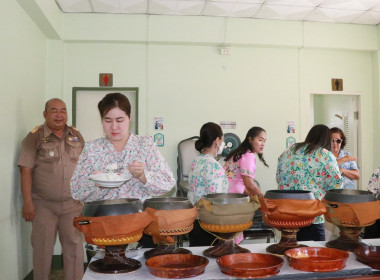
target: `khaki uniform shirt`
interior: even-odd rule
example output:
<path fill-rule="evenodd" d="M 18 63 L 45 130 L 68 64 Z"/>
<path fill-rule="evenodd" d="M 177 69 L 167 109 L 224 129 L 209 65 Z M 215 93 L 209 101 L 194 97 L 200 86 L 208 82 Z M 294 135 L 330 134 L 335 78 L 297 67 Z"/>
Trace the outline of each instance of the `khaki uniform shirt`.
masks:
<path fill-rule="evenodd" d="M 62 138 L 60 138 L 53 133 L 45 123 L 32 131 L 26 136 L 22 142 L 21 151 L 17 165 L 33 169 L 32 178 L 32 195 L 33 199 L 42 199 L 55 202 L 61 201 L 65 201 L 72 199 L 70 187 L 70 181 L 79 157 L 84 146 L 84 140 L 79 131 L 72 127 L 66 125 L 64 131 Z"/>

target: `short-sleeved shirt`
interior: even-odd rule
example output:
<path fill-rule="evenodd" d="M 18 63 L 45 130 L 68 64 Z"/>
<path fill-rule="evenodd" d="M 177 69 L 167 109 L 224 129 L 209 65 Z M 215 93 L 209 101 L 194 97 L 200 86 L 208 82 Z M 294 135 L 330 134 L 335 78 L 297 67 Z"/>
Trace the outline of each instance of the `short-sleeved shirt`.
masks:
<path fill-rule="evenodd" d="M 72 127 L 65 126 L 62 138 L 60 138 L 53 133 L 46 124 L 44 124 L 36 128 L 25 137 L 22 142 L 18 165 L 32 169 L 32 195 L 33 199 L 42 199 L 55 202 L 60 201 L 66 201 L 72 199 L 70 188 L 70 181 L 79 157 L 84 146 L 84 140 L 79 131 Z"/>
<path fill-rule="evenodd" d="M 343 188 L 346 189 L 355 189 L 355 187 L 354 180 L 351 179 L 343 175 L 342 174 L 343 180 Z M 358 167 L 355 161 L 347 161 L 349 162 L 345 162 L 340 165 L 339 168 L 343 168 L 349 170 L 358 170 Z M 350 156 L 352 155 L 350 153 L 343 150 L 340 150 L 338 158 L 339 159 L 347 155 Z"/>
<path fill-rule="evenodd" d="M 143 201 L 148 198 L 164 194 L 169 191 L 175 184 L 175 179 L 166 161 L 160 153 L 156 145 L 151 137 L 130 134 L 127 143 L 122 151 L 118 152 L 110 141 L 106 137 L 87 142 L 79 159 L 78 164 L 71 180 L 71 191 L 73 198 L 82 201 L 106 200 L 120 198 L 137 198 Z M 89 176 L 96 171 L 103 172 L 108 164 L 116 164 L 122 173 L 130 174 L 128 168 L 133 161 L 145 162 L 145 168 L 144 173 L 147 180 L 145 184 L 133 177 L 118 188 L 104 188 L 96 186 L 94 182 L 89 180 Z"/>
<path fill-rule="evenodd" d="M 341 189 L 343 180 L 340 173 L 335 156 L 329 151 L 323 148 L 319 148 L 312 152 L 304 155 L 305 147 L 300 148 L 297 152 L 293 152 L 293 147 L 290 147 L 282 153 L 278 160 L 278 164 L 277 168 L 276 177 L 279 189 L 288 190 L 308 190 L 313 192 L 315 198 L 321 200 L 325 195 L 327 190 L 334 189 Z M 324 216 L 320 216 L 315 219 L 314 223 L 318 224 L 324 222 Z"/>
<path fill-rule="evenodd" d="M 199 154 L 190 165 L 189 176 L 189 184 L 188 199 L 194 204 L 201 198 L 208 194 L 217 193 L 227 193 L 229 188 L 227 178 L 223 168 L 218 161 L 216 161 L 212 155 L 208 154 Z"/>
<path fill-rule="evenodd" d="M 245 154 L 243 154 L 239 160 L 234 162 L 232 156 L 227 162 L 226 160 L 224 167 L 225 171 L 229 184 L 229 193 L 244 193 L 245 187 L 242 176 L 247 176 L 253 179 L 255 178 L 256 170 L 256 158 L 255 154 L 248 150 Z"/>

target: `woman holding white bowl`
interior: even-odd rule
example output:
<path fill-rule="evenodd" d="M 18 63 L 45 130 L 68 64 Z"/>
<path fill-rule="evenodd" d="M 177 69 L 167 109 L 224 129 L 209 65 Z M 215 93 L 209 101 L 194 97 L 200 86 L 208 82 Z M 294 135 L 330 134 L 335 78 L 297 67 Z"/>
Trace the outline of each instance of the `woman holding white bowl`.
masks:
<path fill-rule="evenodd" d="M 87 142 L 80 156 L 75 170 L 71 180 L 71 193 L 73 198 L 82 201 L 87 202 L 97 200 L 105 200 L 121 198 L 137 198 L 143 201 L 148 198 L 164 194 L 170 190 L 175 184 L 175 180 L 171 171 L 167 163 L 158 150 L 156 145 L 151 137 L 139 136 L 129 132 L 130 119 L 131 115 L 131 106 L 127 97 L 120 93 L 109 93 L 98 103 L 98 107 L 105 136 L 95 140 Z M 131 179 L 125 182 L 119 187 L 110 188 L 97 186 L 93 181 L 89 179 L 90 175 L 105 171 L 111 165 L 116 165 L 121 176 L 132 177 Z"/>

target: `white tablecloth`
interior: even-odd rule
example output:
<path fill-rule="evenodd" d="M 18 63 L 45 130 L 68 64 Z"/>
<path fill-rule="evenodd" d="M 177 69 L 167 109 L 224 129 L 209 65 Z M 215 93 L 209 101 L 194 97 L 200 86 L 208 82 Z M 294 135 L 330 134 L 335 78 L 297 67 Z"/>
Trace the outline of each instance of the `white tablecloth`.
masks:
<path fill-rule="evenodd" d="M 372 269 L 369 267 L 357 261 L 354 254 L 350 253 L 346 266 L 343 270 L 332 272 L 305 272 L 296 270 L 289 266 L 288 262 L 284 256 L 285 261 L 278 275 L 265 279 L 305 279 L 334 277 L 367 275 L 372 273 Z M 104 274 L 96 273 L 87 268 L 83 280 L 97 280 L 101 279 L 108 280 L 115 280 L 132 279 L 136 280 L 161 279 L 165 279 L 153 276 L 145 265 L 145 259 L 143 254 L 146 249 L 140 249 L 134 259 L 138 260 L 142 263 L 142 267 L 134 272 L 121 274 Z M 221 272 L 220 271 L 215 259 L 209 258 L 209 263 L 206 267 L 205 272 L 197 277 L 187 278 L 185 279 L 198 279 L 207 280 L 226 279 L 237 279 L 226 275 Z M 271 244 L 265 243 L 263 244 L 245 244 L 240 246 L 248 249 L 253 253 L 267 253 L 265 248 Z M 194 255 L 202 255 L 202 252 L 208 247 L 190 247 L 186 249 L 191 250 Z M 325 242 L 317 242 L 310 241 L 301 243 L 311 247 L 320 247 L 324 246 Z M 371 239 L 367 241 L 372 245 L 380 245 L 380 239 Z"/>

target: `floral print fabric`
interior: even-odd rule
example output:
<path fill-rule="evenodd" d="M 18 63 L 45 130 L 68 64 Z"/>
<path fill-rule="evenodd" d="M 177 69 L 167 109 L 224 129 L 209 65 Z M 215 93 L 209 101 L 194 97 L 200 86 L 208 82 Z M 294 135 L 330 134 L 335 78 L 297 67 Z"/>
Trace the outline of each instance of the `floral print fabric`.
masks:
<path fill-rule="evenodd" d="M 295 153 L 291 147 L 283 152 L 279 158 L 277 167 L 276 178 L 279 189 L 288 190 L 307 190 L 312 191 L 316 199 L 321 200 L 325 195 L 327 190 L 332 189 L 341 189 L 343 180 L 340 173 L 335 156 L 330 151 L 320 148 L 309 154 L 304 154 L 305 148 L 303 147 L 296 152 Z M 314 224 L 324 223 L 324 216 L 320 216 L 315 219 Z"/>
<path fill-rule="evenodd" d="M 342 174 L 343 180 L 343 188 L 346 189 L 355 189 L 355 187 L 354 180 L 352 180 L 349 178 L 343 175 Z M 359 170 L 355 161 L 347 161 L 349 162 L 345 162 L 340 165 L 339 168 L 343 168 L 349 170 Z M 352 155 L 348 152 L 343 151 L 345 150 L 340 150 L 338 159 L 339 159 L 347 155 L 350 156 Z"/>
<path fill-rule="evenodd" d="M 143 201 L 148 198 L 166 193 L 175 185 L 175 180 L 171 171 L 167 163 L 158 150 L 157 146 L 153 141 L 152 137 L 146 137 L 130 134 L 128 141 L 122 152 L 117 152 L 111 142 L 106 138 L 102 138 L 92 141 L 87 142 L 80 156 L 71 181 L 71 193 L 74 199 L 87 202 L 97 200 L 106 200 L 120 198 L 137 198 Z M 138 161 L 145 162 L 146 166 L 144 171 L 147 182 L 144 184 L 134 177 L 119 187 L 115 188 L 107 188 L 95 186 L 94 182 L 89 180 L 89 176 L 96 171 L 105 172 L 105 167 L 109 164 L 116 163 L 119 169 L 122 169 L 121 173 L 125 173 L 129 174 L 128 165 L 134 161 Z"/>
<path fill-rule="evenodd" d="M 377 168 L 372 175 L 370 180 L 368 184 L 368 190 L 376 196 L 380 194 L 380 168 Z"/>
<path fill-rule="evenodd" d="M 242 175 L 252 177 L 254 180 L 256 172 L 256 158 L 255 154 L 248 150 L 238 161 L 234 162 L 232 157 L 227 161 L 224 166 L 225 171 L 229 184 L 229 193 L 244 193 L 245 188 Z"/>
<path fill-rule="evenodd" d="M 199 154 L 190 165 L 189 176 L 189 186 L 188 199 L 194 204 L 201 198 L 208 194 L 213 193 L 224 193 L 228 192 L 228 182 L 224 170 L 220 164 L 220 163 L 215 160 L 214 157 L 208 154 Z"/>

